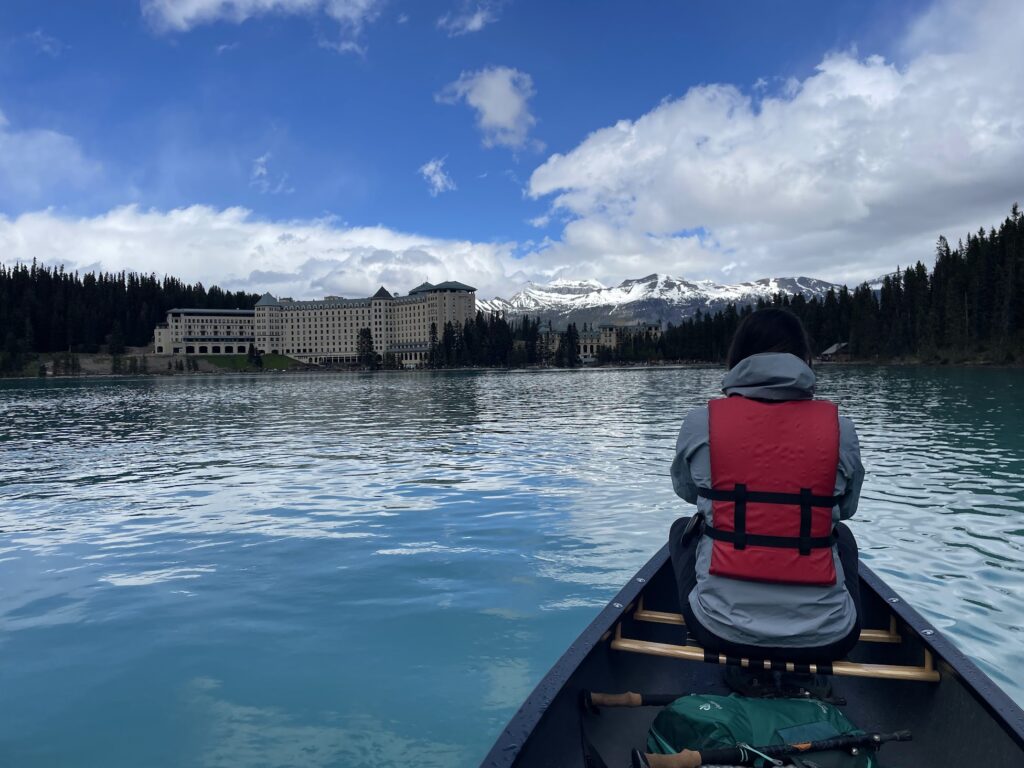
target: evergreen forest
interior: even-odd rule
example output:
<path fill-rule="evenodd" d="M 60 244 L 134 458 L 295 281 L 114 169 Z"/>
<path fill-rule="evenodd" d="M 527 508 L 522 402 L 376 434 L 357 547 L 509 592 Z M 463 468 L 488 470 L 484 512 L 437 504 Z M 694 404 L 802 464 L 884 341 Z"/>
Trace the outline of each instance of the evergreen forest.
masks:
<path fill-rule="evenodd" d="M 951 246 L 945 237 L 939 237 L 931 271 L 920 261 L 883 278 L 880 285 L 830 291 L 822 299 L 776 295 L 770 304 L 787 308 L 801 318 L 809 332 L 816 355 L 836 342 L 847 342 L 849 355 L 855 360 L 982 361 L 1009 363 L 1024 361 L 1024 216 L 1016 204 L 998 228 L 982 229 Z M 172 307 L 251 309 L 260 296 L 189 284 L 175 278 L 124 272 L 81 275 L 32 263 L 0 267 L 0 375 L 22 372 L 36 354 L 108 351 L 116 356 L 127 346 L 147 346 L 154 328 Z M 573 324 L 561 332 L 557 344 L 550 343 L 552 333 L 535 318 L 507 319 L 478 313 L 475 319 L 431 331 L 431 367 L 477 366 L 578 365 L 577 345 L 581 331 Z M 600 350 L 598 363 L 673 361 L 722 362 L 736 326 L 754 307 L 729 305 L 721 313 L 699 313 L 659 333 L 625 333 L 617 350 Z"/>

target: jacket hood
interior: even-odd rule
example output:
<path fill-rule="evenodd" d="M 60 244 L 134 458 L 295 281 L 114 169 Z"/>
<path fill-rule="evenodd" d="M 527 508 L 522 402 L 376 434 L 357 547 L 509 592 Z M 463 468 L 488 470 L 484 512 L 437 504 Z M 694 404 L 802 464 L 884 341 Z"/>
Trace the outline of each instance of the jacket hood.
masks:
<path fill-rule="evenodd" d="M 765 400 L 789 400 L 812 399 L 814 394 L 816 379 L 814 372 L 803 360 L 790 353 L 761 353 L 745 358 L 726 374 L 723 380 L 722 389 L 727 396 L 736 395 Z"/>

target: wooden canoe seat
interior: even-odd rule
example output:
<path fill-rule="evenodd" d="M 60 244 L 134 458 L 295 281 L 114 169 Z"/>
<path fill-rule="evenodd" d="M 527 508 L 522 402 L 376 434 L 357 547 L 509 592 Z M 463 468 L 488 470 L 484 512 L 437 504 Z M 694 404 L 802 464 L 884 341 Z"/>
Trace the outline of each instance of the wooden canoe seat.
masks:
<path fill-rule="evenodd" d="M 611 646 L 615 650 L 727 665 L 791 672 L 886 679 L 938 682 L 941 674 L 935 669 L 932 655 L 928 648 L 924 650 L 923 666 L 888 665 L 853 662 L 845 660 L 818 664 L 728 657 L 723 654 L 710 653 L 700 646 L 692 644 L 681 645 L 623 638 L 621 622 L 616 624 Z M 679 614 L 644 609 L 642 597 L 632 615 L 638 621 L 683 625 L 683 617 Z M 861 631 L 861 642 L 884 643 L 897 643 L 902 642 L 893 617 L 888 630 L 869 629 Z"/>
<path fill-rule="evenodd" d="M 635 620 L 641 621 L 684 626 L 684 617 L 680 614 L 645 609 L 642 596 L 638 602 L 637 608 L 632 615 Z M 895 617 L 890 617 L 890 625 L 887 630 L 877 629 L 863 629 L 860 634 L 860 642 L 887 643 L 900 643 L 902 639 L 898 632 Z"/>

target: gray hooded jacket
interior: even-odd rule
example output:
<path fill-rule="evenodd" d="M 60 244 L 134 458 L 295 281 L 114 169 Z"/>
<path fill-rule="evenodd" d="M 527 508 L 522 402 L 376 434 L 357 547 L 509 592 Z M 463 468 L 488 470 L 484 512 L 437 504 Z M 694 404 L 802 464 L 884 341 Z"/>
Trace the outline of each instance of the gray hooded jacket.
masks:
<path fill-rule="evenodd" d="M 844 574 L 837 552 L 833 549 L 837 581 L 834 587 L 761 583 L 709 574 L 712 542 L 706 535 L 699 541 L 697 553 L 697 583 L 690 595 L 690 605 L 697 619 L 714 634 L 733 643 L 773 647 L 817 647 L 839 641 L 849 634 L 856 622 L 856 609 L 844 585 Z M 767 400 L 813 399 L 816 377 L 808 365 L 794 355 L 783 353 L 763 353 L 746 358 L 729 371 L 723 381 L 723 393 Z M 675 492 L 688 502 L 697 504 L 698 513 L 713 525 L 712 502 L 697 496 L 697 487 L 712 487 L 707 406 L 689 411 L 680 430 L 671 471 Z M 832 510 L 834 521 L 850 518 L 856 510 L 864 475 L 856 432 L 850 419 L 840 416 L 839 464 L 835 484 L 835 495 L 845 495 L 842 503 Z"/>

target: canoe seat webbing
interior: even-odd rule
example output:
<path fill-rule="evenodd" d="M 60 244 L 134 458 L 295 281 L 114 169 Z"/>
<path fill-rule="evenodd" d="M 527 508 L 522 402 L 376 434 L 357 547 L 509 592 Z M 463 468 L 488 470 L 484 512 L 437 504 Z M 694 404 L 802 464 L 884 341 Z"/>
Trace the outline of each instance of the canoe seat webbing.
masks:
<path fill-rule="evenodd" d="M 828 663 L 805 663 L 731 657 L 710 652 L 697 645 L 680 645 L 640 640 L 623 637 L 621 621 L 616 626 L 611 642 L 611 649 L 686 660 L 789 672 L 932 682 L 938 682 L 941 676 L 935 668 L 931 651 L 924 649 L 924 661 L 922 666 L 888 665 L 853 662 L 845 660 Z M 653 611 L 644 611 L 642 599 L 632 617 L 642 621 L 652 621 L 660 623 L 682 624 L 682 617 L 678 615 Z M 876 634 L 865 638 L 862 632 L 861 640 L 872 642 L 899 642 L 894 619 L 889 630 L 865 630 Z"/>

